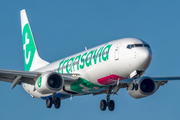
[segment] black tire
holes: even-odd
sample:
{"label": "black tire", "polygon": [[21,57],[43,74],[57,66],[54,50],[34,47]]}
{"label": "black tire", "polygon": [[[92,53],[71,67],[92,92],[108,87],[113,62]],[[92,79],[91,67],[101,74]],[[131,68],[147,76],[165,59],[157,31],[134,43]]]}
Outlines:
{"label": "black tire", "polygon": [[138,84],[136,82],[135,84],[134,87],[135,85],[135,90],[138,90]]}
{"label": "black tire", "polygon": [[52,98],[50,97],[49,96],[46,100],[46,104],[47,108],[51,108],[52,106]]}
{"label": "black tire", "polygon": [[130,86],[132,91],[133,89],[134,91],[135,86],[133,82]]}
{"label": "black tire", "polygon": [[60,108],[61,102],[60,98],[56,98],[56,100],[54,104],[54,106],[56,109]]}
{"label": "black tire", "polygon": [[101,100],[100,104],[100,108],[103,112],[104,110],[105,112],[107,105],[105,100]]}
{"label": "black tire", "polygon": [[115,104],[113,100],[110,100],[108,104],[108,107],[109,111],[113,111],[115,107]]}

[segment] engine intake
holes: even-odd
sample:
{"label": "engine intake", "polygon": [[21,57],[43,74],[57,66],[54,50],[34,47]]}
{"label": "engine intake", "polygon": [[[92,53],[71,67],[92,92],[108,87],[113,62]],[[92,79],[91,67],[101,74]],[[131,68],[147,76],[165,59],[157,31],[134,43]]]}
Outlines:
{"label": "engine intake", "polygon": [[37,81],[36,79],[35,88],[36,90],[42,94],[44,94],[53,93],[58,91],[62,88],[64,84],[64,80],[61,75],[55,72],[46,72],[42,74],[38,79]]}
{"label": "engine intake", "polygon": [[62,80],[60,79],[62,79],[60,75],[56,74],[53,74],[49,76],[47,81],[47,85],[51,88],[54,89],[58,88],[62,86]]}
{"label": "engine intake", "polygon": [[140,88],[142,92],[147,94],[152,93],[155,89],[155,85],[153,80],[149,79],[145,79],[143,80],[142,80],[140,84]]}
{"label": "engine intake", "polygon": [[146,97],[150,95],[151,95],[156,92],[157,88],[157,86],[155,82],[152,78],[148,77],[142,77],[144,78],[140,78],[136,80],[136,85],[137,83],[138,87],[137,89],[134,89],[131,87],[130,86],[133,86],[133,83],[131,83],[128,88],[128,92],[130,96],[137,99],[140,98]]}

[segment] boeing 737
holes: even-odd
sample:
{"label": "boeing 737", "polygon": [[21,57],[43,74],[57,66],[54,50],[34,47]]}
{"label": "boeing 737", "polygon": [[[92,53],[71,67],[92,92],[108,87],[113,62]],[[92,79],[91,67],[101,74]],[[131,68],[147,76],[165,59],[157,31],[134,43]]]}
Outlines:
{"label": "boeing 737", "polygon": [[25,71],[10,70],[0,69],[0,81],[12,83],[11,90],[17,85],[22,85],[25,91],[30,94],[34,98],[38,98],[46,101],[46,107],[51,108],[53,104],[56,109],[60,108],[61,100],[62,100],[76,96],[86,95],[93,94],[91,95],[107,94],[106,99],[100,100],[100,109],[104,112],[107,107],[110,111],[114,111],[115,105],[114,100],[110,100],[110,95],[117,93],[119,89],[126,88],[130,96],[137,99],[149,96],[155,93],[158,89],[158,88],[166,83],[170,80],[180,80],[180,76],[164,77],[148,77],[144,76],[146,70],[151,62],[152,56],[152,52],[150,47],[148,43],[139,39],[135,38],[125,38],[112,41],[84,51],[68,57],[59,60],[52,63],[47,62],[40,58],[33,36],[27,16],[26,12],[24,9],[20,11],[21,23],[24,60],[24,67]]}

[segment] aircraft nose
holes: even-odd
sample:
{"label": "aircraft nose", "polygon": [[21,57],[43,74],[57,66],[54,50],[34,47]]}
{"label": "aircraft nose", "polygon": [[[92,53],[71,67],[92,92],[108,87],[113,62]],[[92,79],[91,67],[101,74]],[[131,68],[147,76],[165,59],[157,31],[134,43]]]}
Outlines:
{"label": "aircraft nose", "polygon": [[144,49],[140,52],[140,57],[141,55],[142,59],[147,60],[151,59],[152,55],[152,51],[149,49]]}
{"label": "aircraft nose", "polygon": [[137,58],[139,62],[139,70],[143,70],[147,69],[150,64],[152,57],[152,52],[150,48],[143,48],[145,49],[141,49],[137,50]]}

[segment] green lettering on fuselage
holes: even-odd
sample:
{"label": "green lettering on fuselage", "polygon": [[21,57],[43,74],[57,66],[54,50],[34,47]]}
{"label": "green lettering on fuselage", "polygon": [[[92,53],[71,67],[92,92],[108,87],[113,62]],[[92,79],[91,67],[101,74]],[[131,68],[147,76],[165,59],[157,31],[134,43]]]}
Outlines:
{"label": "green lettering on fuselage", "polygon": [[80,68],[83,69],[84,67],[84,62],[85,64],[84,57],[87,53],[84,53],[81,57],[81,63],[83,64],[80,64]]}
{"label": "green lettering on fuselage", "polygon": [[[101,62],[101,52],[104,47],[102,47],[98,50],[98,52],[97,52],[97,49],[95,50],[94,55],[93,54],[94,64],[96,64],[97,63],[97,58],[99,57],[99,62]],[[97,52],[97,53],[96,52]]]}
{"label": "green lettering on fuselage", "polygon": [[66,69],[66,73],[70,73],[74,71],[76,71],[75,68],[76,64],[77,66],[77,70],[82,69],[84,69],[85,65],[87,67],[93,66],[92,61],[94,61],[94,64],[97,64],[98,56],[99,58],[99,63],[101,63],[101,61],[107,61],[109,58],[109,52],[112,45],[112,44],[107,45],[106,43],[105,46],[102,47],[98,49],[92,50],[88,53],[84,53],[83,55],[79,55],[75,57],[69,58],[71,59],[66,59],[62,60],[59,64],[58,71],[58,73],[63,73],[64,71],[62,70]]}
{"label": "green lettering on fuselage", "polygon": [[[64,60],[62,60],[59,64],[58,73],[62,73],[62,69],[63,70],[61,65],[63,64]],[[61,72],[60,70],[61,68]]]}
{"label": "green lettering on fuselage", "polygon": [[[110,45],[108,45],[104,48],[102,56],[103,61],[105,61],[109,59],[109,51],[112,45],[111,43]],[[105,54],[105,55],[104,56],[104,54]]]}
{"label": "green lettering on fuselage", "polygon": [[105,47],[101,47],[98,52],[97,55],[98,53],[99,59],[99,64],[101,62],[101,58],[103,49]]}
{"label": "green lettering on fuselage", "polygon": [[86,57],[86,66],[88,67],[92,65],[91,59],[93,54],[94,50],[93,50],[89,52]]}
{"label": "green lettering on fuselage", "polygon": [[[66,67],[66,71],[67,73],[72,72],[72,66],[74,59],[74,57],[73,57],[69,60],[68,61]],[[69,65],[69,63],[70,63],[70,64]],[[68,70],[68,68],[69,68],[69,69]]]}
{"label": "green lettering on fuselage", "polygon": [[[77,70],[79,70],[79,61],[80,61],[81,55],[79,55],[75,58],[75,62],[77,66]],[[76,59],[79,59],[76,61]],[[75,68],[73,67],[73,68]],[[77,62],[77,63],[76,62]],[[75,69],[74,69],[75,70]]]}
{"label": "green lettering on fuselage", "polygon": [[63,74],[63,70],[66,66],[66,73],[67,71],[67,64],[66,65],[65,67],[65,63],[66,63],[68,63],[69,59],[66,59],[63,64],[62,68],[62,72]]}

